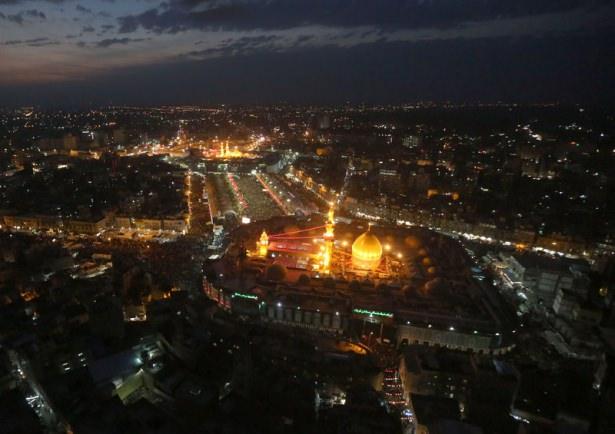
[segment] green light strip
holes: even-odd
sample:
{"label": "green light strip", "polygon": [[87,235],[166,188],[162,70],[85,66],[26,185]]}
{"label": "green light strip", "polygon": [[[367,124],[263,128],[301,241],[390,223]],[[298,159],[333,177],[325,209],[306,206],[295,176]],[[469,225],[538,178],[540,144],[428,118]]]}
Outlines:
{"label": "green light strip", "polygon": [[258,297],[254,295],[240,293],[238,292],[234,292],[232,295],[232,297],[236,297],[254,300],[258,300]]}
{"label": "green light strip", "polygon": [[393,314],[392,313],[377,311],[373,311],[362,309],[353,309],[353,313],[360,314],[362,314],[372,316],[379,316],[388,318],[392,318]]}

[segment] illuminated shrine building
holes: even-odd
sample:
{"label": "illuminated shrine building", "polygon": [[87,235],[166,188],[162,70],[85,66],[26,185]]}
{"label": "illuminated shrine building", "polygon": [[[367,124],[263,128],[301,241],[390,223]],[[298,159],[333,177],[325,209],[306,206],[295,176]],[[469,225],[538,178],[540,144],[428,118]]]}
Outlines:
{"label": "illuminated shrine building", "polygon": [[246,156],[247,155],[237,149],[237,146],[235,146],[235,149],[230,149],[228,141],[224,142],[220,142],[220,148],[218,153],[218,157],[223,158],[241,158]]}
{"label": "illuminated shrine building", "polygon": [[368,231],[359,236],[352,245],[352,264],[354,268],[365,270],[374,270],[378,268],[382,257],[383,249],[381,244],[377,237],[368,229]]}

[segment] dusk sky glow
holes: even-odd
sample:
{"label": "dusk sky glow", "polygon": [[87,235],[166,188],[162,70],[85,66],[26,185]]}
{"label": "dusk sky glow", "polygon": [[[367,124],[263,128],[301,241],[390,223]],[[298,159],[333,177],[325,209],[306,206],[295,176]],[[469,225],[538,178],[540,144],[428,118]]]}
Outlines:
{"label": "dusk sky glow", "polygon": [[[569,98],[584,101],[602,101],[614,96],[609,77],[613,77],[615,2],[606,0],[585,1],[569,0],[465,0],[169,0],[165,2],[150,0],[0,0],[0,99],[7,104],[43,103],[52,105],[102,103],[231,102],[309,101],[316,91],[330,96],[319,102],[368,101],[387,102],[399,100],[444,99],[510,100],[537,101]],[[246,87],[241,99],[234,94]]]}

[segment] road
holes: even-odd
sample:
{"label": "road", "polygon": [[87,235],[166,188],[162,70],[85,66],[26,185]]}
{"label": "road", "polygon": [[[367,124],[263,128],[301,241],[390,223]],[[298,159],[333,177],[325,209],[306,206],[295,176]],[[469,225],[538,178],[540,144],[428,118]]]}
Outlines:
{"label": "road", "polygon": [[212,221],[211,218],[209,205],[207,197],[205,177],[195,172],[189,171],[187,175],[186,186],[187,190],[186,192],[188,204],[188,234],[195,236],[203,236],[209,233],[211,230],[210,226]]}
{"label": "road", "polygon": [[404,392],[403,385],[400,378],[398,370],[396,367],[391,367],[384,370],[383,376],[382,391],[388,404],[390,409],[400,416],[401,421],[404,433],[413,433],[416,428],[415,424],[416,424],[412,409],[408,406],[404,398]]}
{"label": "road", "polygon": [[27,360],[14,351],[10,351],[9,356],[13,369],[13,374],[17,380],[29,406],[34,410],[46,432],[53,434],[60,433],[67,433],[71,432],[70,427],[55,411],[49,399],[38,382]]}

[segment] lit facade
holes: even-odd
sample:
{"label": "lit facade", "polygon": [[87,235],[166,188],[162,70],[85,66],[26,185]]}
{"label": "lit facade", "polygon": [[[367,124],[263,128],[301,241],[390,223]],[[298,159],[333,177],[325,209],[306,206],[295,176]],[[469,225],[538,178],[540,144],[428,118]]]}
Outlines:
{"label": "lit facade", "polygon": [[266,257],[268,250],[269,242],[269,238],[266,232],[266,231],[263,230],[260,237],[258,242],[257,243],[257,249],[259,256],[264,257]]}
{"label": "lit facade", "polygon": [[323,237],[325,245],[322,254],[322,271],[327,274],[330,273],[332,254],[333,256],[334,238],[334,211],[332,207],[329,210],[328,215],[327,222],[325,226],[325,233]]}

